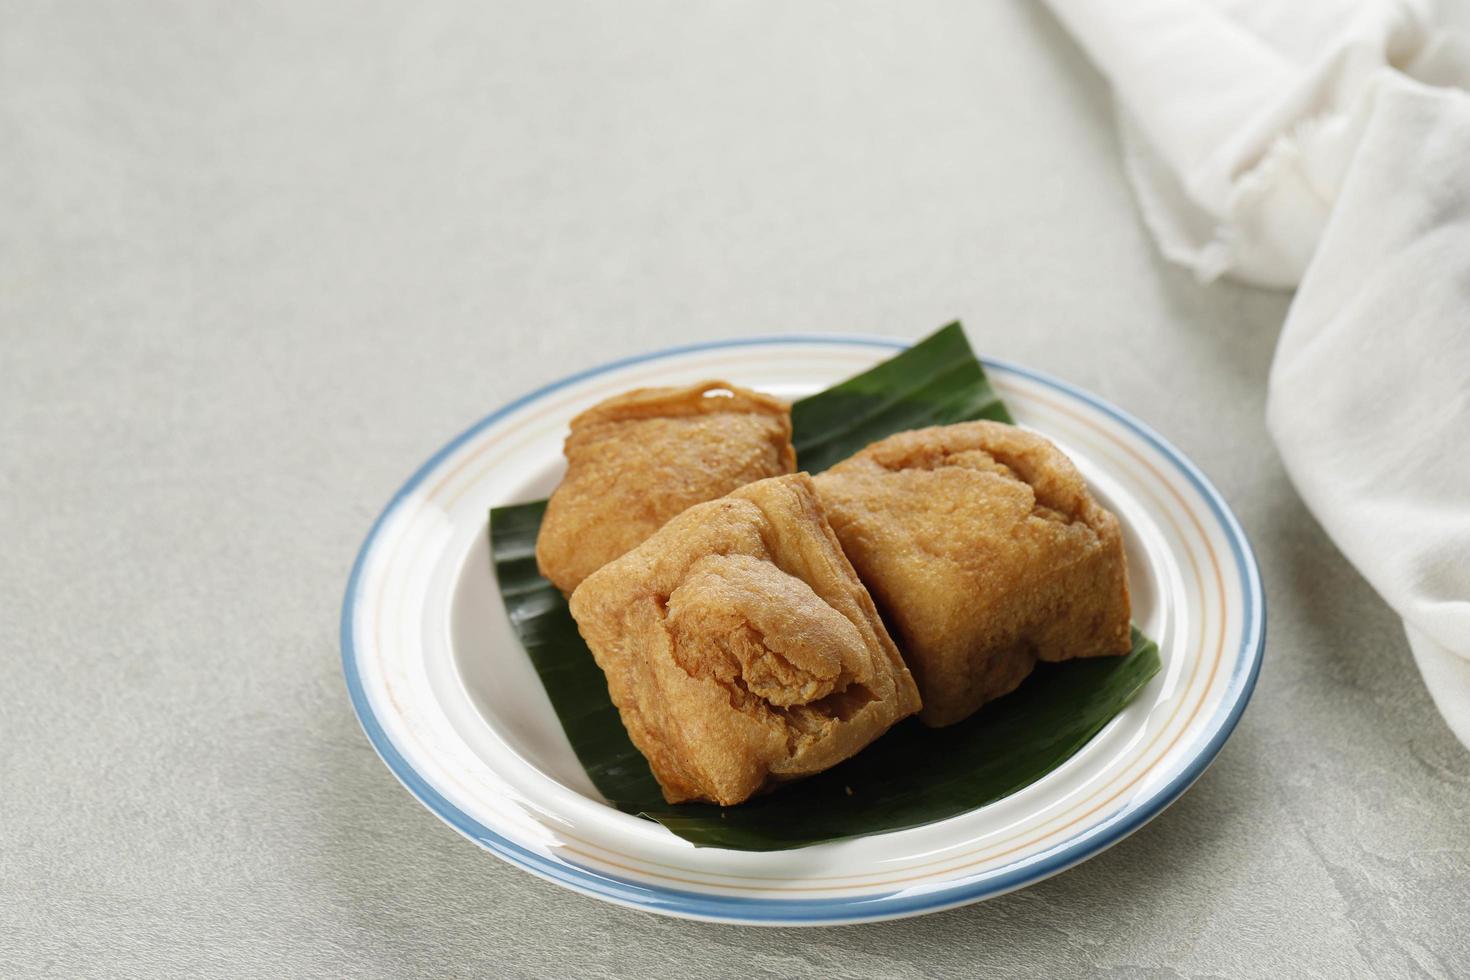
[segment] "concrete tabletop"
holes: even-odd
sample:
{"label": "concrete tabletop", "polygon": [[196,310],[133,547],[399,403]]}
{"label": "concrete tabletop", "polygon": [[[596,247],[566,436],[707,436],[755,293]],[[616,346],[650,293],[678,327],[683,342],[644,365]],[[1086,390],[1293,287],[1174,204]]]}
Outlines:
{"label": "concrete tabletop", "polygon": [[[825,3],[195,3],[79,6],[5,3],[0,60],[0,975],[436,976],[1450,976],[1470,968],[1470,759],[1433,711],[1394,617],[1336,552],[1290,489],[1262,423],[1265,376],[1288,297],[1225,284],[1202,286],[1156,256],[1122,178],[1107,94],[1076,48],[1041,8],[1027,2]],[[981,351],[1044,369],[1101,394],[1159,428],[1215,480],[1255,541],[1269,596],[1268,655],[1252,705],[1213,768],[1161,818],[1098,858],[1019,894],[919,920],[838,929],[764,931],[660,919],[565,892],[482,853],[413,801],[374,755],[350,711],[339,670],[338,610],[350,563],[375,514],[417,465],[448,438],[504,401],[573,370],[674,343],[790,330],[918,336],[958,316]]]}

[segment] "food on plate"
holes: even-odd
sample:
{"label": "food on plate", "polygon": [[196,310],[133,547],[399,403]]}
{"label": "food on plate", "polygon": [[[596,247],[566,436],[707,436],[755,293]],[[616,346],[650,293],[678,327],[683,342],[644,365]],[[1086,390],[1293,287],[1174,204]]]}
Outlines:
{"label": "food on plate", "polygon": [[1003,423],[979,421],[901,432],[872,444],[815,478],[816,489],[846,555],[880,607],[918,683],[924,704],[919,719],[933,727],[959,722],[988,701],[1015,690],[1038,662],[1127,653],[1131,650],[1130,606],[1122,541],[1117,519],[1093,499],[1074,465],[1056,446],[1037,434]]}
{"label": "food on plate", "polygon": [[688,386],[638,389],[605,400],[574,417],[564,448],[568,466],[564,479],[550,498],[535,548],[540,572],[569,595],[589,574],[638,545],[688,506],[715,499],[750,482],[793,472],[795,465],[789,407],[777,398],[719,381],[709,381]]}
{"label": "food on plate", "polygon": [[625,554],[589,575],[571,595],[570,611],[608,681],[609,692],[635,745],[646,756],[668,802],[703,800],[725,805],[739,803],[779,782],[818,773],[855,754],[899,720],[920,709],[918,692],[868,593],[844,555],[806,473],[755,481],[717,500],[693,505]]}

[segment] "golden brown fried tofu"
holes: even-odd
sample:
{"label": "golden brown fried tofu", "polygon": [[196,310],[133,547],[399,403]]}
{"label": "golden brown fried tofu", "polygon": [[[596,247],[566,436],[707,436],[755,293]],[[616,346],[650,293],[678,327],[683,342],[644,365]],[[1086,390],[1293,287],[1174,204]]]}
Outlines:
{"label": "golden brown fried tofu", "polygon": [[1127,653],[1131,649],[1130,606],[1122,541],[1117,519],[1094,501],[1072,462],[1045,438],[1007,424],[980,421],[900,433],[873,444],[815,478],[816,488],[845,552],[882,611],[918,683],[923,700],[922,722],[935,727],[958,722],[988,701],[1014,690],[1038,662]]}
{"label": "golden brown fried tofu", "polygon": [[636,389],[599,403],[574,418],[563,449],[568,462],[566,476],[550,498],[537,541],[536,554],[540,571],[568,595],[591,573],[645,540],[668,520],[694,504],[715,499],[749,482],[793,472],[795,465],[788,405],[778,399],[717,380],[684,387]]}
{"label": "golden brown fried tofu", "polygon": [[754,482],[721,499],[689,508],[636,548],[589,576],[571,596],[570,609],[608,682],[610,694],[635,745],[643,752],[670,803],[702,800],[731,806],[779,782],[814,774],[848,758],[919,707],[918,691],[868,594],[843,553],[805,473]]}

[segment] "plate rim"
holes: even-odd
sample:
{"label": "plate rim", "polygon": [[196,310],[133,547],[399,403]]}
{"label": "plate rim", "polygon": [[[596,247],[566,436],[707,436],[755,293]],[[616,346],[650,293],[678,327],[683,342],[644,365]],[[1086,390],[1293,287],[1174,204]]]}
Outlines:
{"label": "plate rim", "polygon": [[506,402],[449,440],[413,472],[378,514],[357,553],[347,582],[340,617],[340,644],[344,675],[354,713],[375,752],[409,793],[457,832],[504,860],[549,881],[613,904],[690,919],[750,925],[826,926],[911,917],[997,897],[1058,874],[1102,852],[1135,832],[1179,798],[1210,766],[1234,730],[1253,693],[1264,657],[1267,609],[1258,560],[1239,521],[1218,490],[1192,460],[1137,417],[1078,386],[1043,372],[1001,358],[979,357],[983,366],[1013,373],[1073,396],[1121,423],[1166,456],[1200,493],[1224,530],[1241,577],[1244,614],[1240,654],[1249,660],[1239,692],[1205,744],[1178,774],[1139,805],[1093,827],[1026,864],[977,881],[960,881],[916,891],[848,898],[796,899],[715,895],[649,885],[547,858],[484,825],[445,798],[399,753],[373,711],[360,677],[353,622],[361,600],[361,574],[389,518],[442,462],[487,427],[558,390],[622,368],[691,353],[728,348],[809,344],[903,350],[915,343],[905,339],[868,335],[802,333],[737,338],[678,345],[620,358],[566,375]]}

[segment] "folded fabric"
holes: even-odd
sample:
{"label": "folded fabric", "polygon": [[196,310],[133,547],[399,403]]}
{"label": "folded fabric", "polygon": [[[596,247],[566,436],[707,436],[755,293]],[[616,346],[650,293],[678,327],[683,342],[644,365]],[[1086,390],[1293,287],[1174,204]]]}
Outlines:
{"label": "folded fabric", "polygon": [[[1265,286],[1298,288],[1270,371],[1270,429],[1297,490],[1340,549],[1405,621],[1410,644],[1432,696],[1456,735],[1470,746],[1470,93],[1470,44],[1426,4],[1383,2],[1272,3],[1261,0],[1131,0],[1117,4],[1048,0],[1114,87],[1128,170],[1145,219],[1165,255],[1207,279],[1222,275]],[[1395,398],[1369,397],[1360,380],[1366,377]]]}
{"label": "folded fabric", "polygon": [[[1297,489],[1339,547],[1406,623],[1413,652],[1436,703],[1460,739],[1470,745],[1470,94],[1422,86],[1401,78],[1385,78],[1375,89],[1366,131],[1333,208],[1326,232],[1291,307],[1272,368],[1268,415],[1273,434]],[[1371,397],[1360,380],[1373,378]]]}

